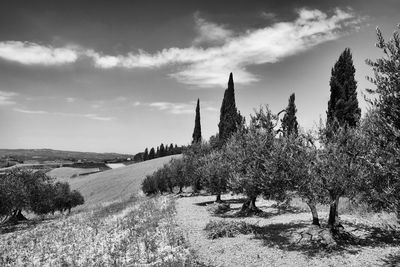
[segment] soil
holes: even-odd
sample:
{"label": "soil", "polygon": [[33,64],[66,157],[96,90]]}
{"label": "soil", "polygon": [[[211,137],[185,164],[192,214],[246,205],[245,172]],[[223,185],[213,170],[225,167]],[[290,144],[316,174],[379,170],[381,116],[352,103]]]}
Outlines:
{"label": "soil", "polygon": [[[237,196],[223,195],[222,199],[230,204],[230,210],[223,214],[212,215],[210,207],[215,199],[215,196],[205,196],[183,197],[176,199],[177,215],[178,222],[185,233],[191,247],[196,253],[200,261],[207,265],[216,266],[364,266],[400,266],[400,229],[386,228],[378,222],[368,220],[347,214],[340,216],[345,230],[332,236],[331,232],[325,228],[327,213],[323,211],[319,211],[323,228],[311,225],[312,220],[311,213],[307,210],[290,207],[284,210],[278,210],[274,201],[258,200],[255,204],[264,212],[243,218],[237,216],[244,200]],[[255,231],[251,234],[220,238],[212,240],[207,238],[204,228],[210,220],[231,220],[237,222],[243,221],[254,226]]]}

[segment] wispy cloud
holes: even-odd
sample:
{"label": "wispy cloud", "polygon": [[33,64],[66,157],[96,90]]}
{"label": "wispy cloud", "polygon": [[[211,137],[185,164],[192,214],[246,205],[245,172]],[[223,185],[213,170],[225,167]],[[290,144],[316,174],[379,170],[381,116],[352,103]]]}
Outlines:
{"label": "wispy cloud", "polygon": [[161,102],[155,102],[147,104],[149,105],[147,106],[152,107],[162,111],[166,111],[173,114],[193,114],[194,112],[194,106],[189,104],[181,103]]}
{"label": "wispy cloud", "polygon": [[0,91],[0,106],[9,105],[13,105],[17,103],[14,101],[14,97],[17,96],[17,93],[14,92]]}
{"label": "wispy cloud", "polygon": [[[236,83],[245,84],[255,82],[260,79],[247,68],[251,66],[276,62],[282,59],[309,49],[321,43],[336,39],[347,33],[351,29],[357,28],[361,20],[351,12],[337,9],[330,16],[320,10],[298,9],[298,18],[293,21],[279,22],[274,18],[274,23],[263,28],[250,30],[240,33],[235,33],[226,26],[207,21],[196,14],[194,18],[198,35],[193,41],[193,45],[185,48],[170,47],[153,53],[140,50],[122,55],[107,55],[97,51],[76,46],[56,48],[28,42],[10,41],[0,42],[0,58],[28,65],[38,64],[43,65],[57,65],[75,62],[80,57],[90,58],[96,67],[105,69],[114,68],[143,68],[154,69],[172,65],[174,69],[169,75],[182,83],[199,87],[208,87],[225,86],[227,73],[234,72]],[[264,16],[272,19],[274,14],[265,12]]]}
{"label": "wispy cloud", "polygon": [[[192,101],[188,103],[184,103],[162,102],[142,103],[139,105],[143,106],[147,106],[151,108],[154,108],[158,110],[167,112],[173,114],[179,115],[184,114],[194,114],[197,101],[193,103]],[[201,110],[210,112],[214,112],[218,110],[217,109],[211,106],[205,106],[201,105]]]}
{"label": "wispy cloud", "polygon": [[186,48],[172,48],[164,49],[153,54],[141,50],[137,53],[114,56],[104,55],[91,51],[87,55],[92,57],[97,67],[106,68],[120,67],[125,68],[157,68],[167,65],[176,65],[179,69],[170,75],[182,83],[203,87],[225,86],[226,80],[226,73],[231,71],[235,72],[235,79],[237,83],[245,84],[257,81],[259,79],[246,68],[250,66],[276,62],[284,58],[306,50],[324,42],[336,39],[343,35],[351,26],[355,26],[359,21],[352,13],[338,9],[330,16],[318,10],[300,9],[298,13],[298,18],[291,22],[278,22],[264,28],[249,31],[233,37],[230,31],[218,25],[207,22],[203,19],[197,18],[201,29],[207,28],[212,29],[209,36],[202,35],[204,30],[200,31],[200,40],[205,38],[218,39],[223,36],[227,37],[224,43],[212,47],[204,48],[194,46]]}
{"label": "wispy cloud", "polygon": [[41,110],[33,110],[17,108],[14,108],[14,111],[27,114],[33,114],[42,115],[46,114],[59,116],[72,117],[78,117],[85,118],[93,120],[106,121],[110,121],[116,118],[113,117],[105,116],[100,116],[96,114],[89,114],[91,113],[85,114],[74,113],[56,112],[52,112]]}
{"label": "wispy cloud", "polygon": [[76,100],[77,99],[72,97],[68,97],[65,99],[67,103],[74,103]]}
{"label": "wispy cloud", "polygon": [[224,25],[219,25],[215,23],[207,21],[199,16],[199,13],[196,13],[194,17],[195,18],[196,28],[198,35],[193,42],[195,45],[208,44],[222,44],[224,43],[233,36],[234,32],[230,30]]}
{"label": "wispy cloud", "polygon": [[38,64],[43,65],[58,65],[75,62],[78,58],[78,53],[75,48],[70,48],[66,47],[62,48],[55,48],[51,46],[45,46],[34,43],[29,42],[11,41],[6,41],[4,42],[0,42],[0,57],[6,60],[28,65]]}

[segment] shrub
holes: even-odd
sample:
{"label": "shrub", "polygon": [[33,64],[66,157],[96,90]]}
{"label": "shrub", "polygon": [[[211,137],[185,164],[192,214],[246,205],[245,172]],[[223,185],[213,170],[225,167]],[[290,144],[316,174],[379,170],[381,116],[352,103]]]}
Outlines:
{"label": "shrub", "polygon": [[210,221],[206,226],[204,230],[207,232],[207,237],[210,239],[216,239],[222,237],[234,237],[240,234],[248,234],[253,232],[253,228],[252,225],[250,225],[242,221],[241,222],[220,220],[222,221]]}

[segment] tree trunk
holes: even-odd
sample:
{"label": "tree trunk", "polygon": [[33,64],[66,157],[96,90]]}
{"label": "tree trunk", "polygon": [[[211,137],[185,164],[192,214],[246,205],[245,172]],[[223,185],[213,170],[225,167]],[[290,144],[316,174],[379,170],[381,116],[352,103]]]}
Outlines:
{"label": "tree trunk", "polygon": [[335,198],[331,198],[330,209],[328,221],[328,227],[332,229],[334,229],[340,227],[341,227],[340,220],[338,214],[338,207],[340,196],[336,196]]}
{"label": "tree trunk", "polygon": [[214,202],[221,203],[222,202],[221,198],[221,194],[220,193],[216,195],[216,201]]}
{"label": "tree trunk", "polygon": [[184,193],[183,192],[183,186],[179,186],[179,190],[178,194]]}
{"label": "tree trunk", "polygon": [[261,210],[257,208],[255,204],[256,200],[257,197],[250,197],[243,203],[241,211],[244,212],[250,212],[257,213],[261,211]]}
{"label": "tree trunk", "polygon": [[9,223],[14,224],[18,224],[19,221],[27,221],[28,219],[22,214],[22,210],[18,209],[19,210],[14,210],[14,211],[10,217],[2,223],[6,224]]}
{"label": "tree trunk", "polygon": [[316,205],[315,204],[311,202],[307,202],[307,204],[309,207],[312,214],[312,218],[313,218],[312,224],[315,225],[320,226],[320,224],[318,214],[316,207]]}

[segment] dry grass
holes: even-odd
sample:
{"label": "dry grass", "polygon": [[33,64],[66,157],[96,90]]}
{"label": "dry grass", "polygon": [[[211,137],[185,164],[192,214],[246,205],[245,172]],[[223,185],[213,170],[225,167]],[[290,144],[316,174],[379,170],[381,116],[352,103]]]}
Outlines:
{"label": "dry grass", "polygon": [[135,194],[140,191],[141,183],[147,174],[150,174],[160,167],[164,164],[169,162],[172,157],[180,157],[180,155],[174,155],[138,163],[116,169],[108,170],[103,172],[77,177],[68,181],[71,185],[71,189],[76,189],[85,197],[85,204],[80,208],[86,208],[100,203],[111,202],[117,200],[125,200],[133,194]]}
{"label": "dry grass", "polygon": [[140,264],[149,264],[153,266],[180,266],[191,263],[193,259],[183,236],[175,222],[175,211],[174,204],[168,197],[161,197],[150,199],[142,197],[136,198],[106,206],[99,206],[92,211],[80,212],[70,216],[45,221],[35,224],[31,224],[8,233],[0,235],[0,266],[132,266]]}
{"label": "dry grass", "polygon": [[81,168],[63,167],[59,167],[61,168],[57,168],[53,169],[47,173],[50,177],[54,177],[58,181],[64,182],[68,181],[74,176],[78,176],[82,174],[97,172],[99,171],[99,168]]}

